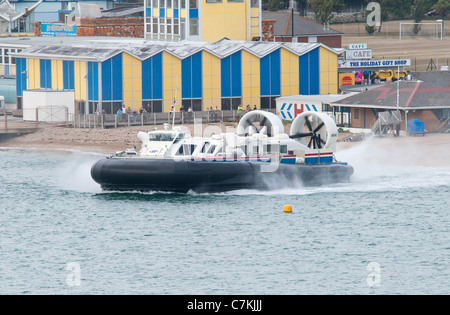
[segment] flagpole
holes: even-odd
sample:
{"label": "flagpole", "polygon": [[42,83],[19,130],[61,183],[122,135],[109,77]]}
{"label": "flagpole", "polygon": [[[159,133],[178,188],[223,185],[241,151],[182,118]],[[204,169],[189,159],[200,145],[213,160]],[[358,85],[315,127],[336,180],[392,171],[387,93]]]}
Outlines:
{"label": "flagpole", "polygon": [[173,98],[172,110],[173,114],[173,118],[172,129],[174,129],[175,116],[176,110],[175,111],[176,107],[176,99],[178,87],[176,89],[175,96]]}

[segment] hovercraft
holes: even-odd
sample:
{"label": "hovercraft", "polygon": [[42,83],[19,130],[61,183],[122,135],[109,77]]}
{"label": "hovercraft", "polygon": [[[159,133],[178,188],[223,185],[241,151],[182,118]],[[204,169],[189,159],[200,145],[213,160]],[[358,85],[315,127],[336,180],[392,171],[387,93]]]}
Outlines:
{"label": "hovercraft", "polygon": [[336,161],[335,154],[338,131],[333,119],[325,113],[305,112],[296,117],[291,126],[290,135],[285,133],[283,123],[279,117],[269,112],[258,110],[253,110],[244,115],[238,125],[236,133],[224,133],[214,134],[210,137],[193,137],[188,133],[184,132],[182,127],[171,127],[166,123],[164,130],[155,130],[147,132],[139,132],[137,136],[142,143],[140,150],[132,149],[119,152],[95,163],[91,169],[91,176],[104,190],[125,191],[164,191],[185,193],[189,191],[200,192],[222,192],[241,189],[254,189],[265,190],[283,187],[291,187],[299,184],[303,186],[317,186],[349,181],[350,177],[353,173],[353,167],[344,162]]}

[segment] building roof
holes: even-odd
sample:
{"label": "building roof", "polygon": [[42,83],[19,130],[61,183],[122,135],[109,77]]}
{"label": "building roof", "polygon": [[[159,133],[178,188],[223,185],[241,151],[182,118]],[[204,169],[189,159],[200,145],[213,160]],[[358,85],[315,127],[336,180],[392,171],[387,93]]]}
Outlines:
{"label": "building roof", "polygon": [[2,40],[2,44],[12,46],[14,42],[21,47],[28,44],[21,52],[14,55],[16,57],[85,60],[102,62],[122,52],[127,53],[141,60],[147,59],[161,52],[165,51],[175,56],[180,59],[184,59],[198,52],[204,50],[220,58],[224,58],[241,50],[245,50],[254,55],[261,58],[282,47],[300,56],[316,48],[322,47],[336,54],[335,50],[320,43],[290,43],[223,40],[213,43],[185,41],[179,42],[173,42],[151,41],[143,39],[131,38],[89,37],[67,37],[61,38],[47,37],[33,37],[28,40],[12,39]]}
{"label": "building roof", "polygon": [[[431,109],[450,108],[450,72],[418,72],[413,74],[414,81],[398,81],[399,91],[399,97],[398,108],[402,110]],[[331,104],[333,106],[361,107],[385,109],[397,109],[397,82],[393,82],[355,95]]]}
{"label": "building roof", "polygon": [[1,0],[0,3],[0,18],[1,18],[9,22],[15,21],[16,20],[20,18],[27,13],[33,10],[43,2],[43,0],[36,1],[32,1],[35,2],[27,11],[21,12],[16,12],[13,6],[11,5],[9,0]]}
{"label": "building roof", "polygon": [[[294,36],[307,36],[341,35],[343,34],[333,29],[320,24],[314,21],[294,13]],[[292,36],[292,23],[291,12],[287,11],[283,12],[262,11],[262,20],[276,20],[274,27],[274,36]]]}
{"label": "building roof", "polygon": [[347,94],[333,94],[311,95],[298,95],[284,96],[277,98],[278,101],[283,102],[320,102],[326,104],[337,102],[345,98],[358,94],[360,94],[356,92],[351,92]]}

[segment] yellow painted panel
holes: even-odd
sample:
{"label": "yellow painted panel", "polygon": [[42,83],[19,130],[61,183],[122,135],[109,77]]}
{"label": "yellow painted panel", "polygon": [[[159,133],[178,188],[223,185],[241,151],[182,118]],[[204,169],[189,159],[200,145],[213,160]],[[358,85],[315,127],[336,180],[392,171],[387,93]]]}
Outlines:
{"label": "yellow painted panel", "polygon": [[[200,16],[202,28],[201,33],[202,36],[201,41],[214,42],[226,37],[232,40],[250,40],[248,34],[250,22],[248,8],[248,1],[229,3],[225,1],[218,3],[206,3],[206,0],[202,0],[201,11],[201,16]],[[251,18],[257,20],[259,12],[257,9],[252,11]]]}
{"label": "yellow painted panel", "polygon": [[153,13],[152,11],[153,17],[159,17],[159,12],[158,8],[153,8]]}
{"label": "yellow painted panel", "polygon": [[130,107],[132,111],[133,110],[138,111],[142,104],[142,87],[141,89],[142,72],[141,61],[138,59],[128,54],[124,53],[123,54],[123,101],[126,108]]}
{"label": "yellow painted panel", "polygon": [[173,9],[167,8],[166,13],[166,17],[168,18],[172,18],[173,17],[172,10]]}
{"label": "yellow painted panel", "polygon": [[259,109],[260,101],[260,59],[256,56],[244,50],[242,52],[242,96],[244,109],[248,103],[252,109],[255,104]]}
{"label": "yellow painted panel", "polygon": [[10,68],[10,74],[12,75],[16,75],[16,65],[11,65]]}
{"label": "yellow painted panel", "polygon": [[52,89],[61,90],[63,89],[63,71],[62,60],[51,60],[51,71]]}
{"label": "yellow painted panel", "polygon": [[203,76],[203,85],[202,89],[203,97],[203,104],[204,108],[209,108],[211,107],[221,109],[221,97],[220,90],[221,86],[220,67],[220,59],[217,57],[203,50],[202,62]]}
{"label": "yellow painted panel", "polygon": [[298,56],[285,49],[281,49],[281,94],[282,96],[293,95],[298,94],[299,90],[299,71]]}
{"label": "yellow painted panel", "polygon": [[163,112],[170,112],[173,101],[174,96],[177,104],[181,104],[181,60],[174,56],[166,52],[163,52]]}
{"label": "yellow painted panel", "polygon": [[74,61],[74,85],[75,99],[80,100],[86,100],[86,63],[84,62],[78,61]]}
{"label": "yellow painted panel", "polygon": [[320,49],[320,94],[336,94],[338,90],[338,82],[337,78],[338,74],[337,65],[337,55],[330,51],[322,47]]}
{"label": "yellow painted panel", "polygon": [[180,18],[186,18],[186,9],[181,9],[180,12]]}
{"label": "yellow painted panel", "polygon": [[33,58],[28,60],[28,89],[39,89],[40,87],[40,64],[39,59],[33,59]]}

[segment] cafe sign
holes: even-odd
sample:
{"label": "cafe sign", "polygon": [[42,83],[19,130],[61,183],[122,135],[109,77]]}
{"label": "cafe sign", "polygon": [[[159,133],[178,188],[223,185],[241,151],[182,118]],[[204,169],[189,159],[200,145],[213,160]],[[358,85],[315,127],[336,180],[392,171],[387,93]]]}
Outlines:
{"label": "cafe sign", "polygon": [[372,49],[362,49],[348,50],[347,48],[346,53],[346,59],[352,60],[353,59],[371,59],[372,57]]}

